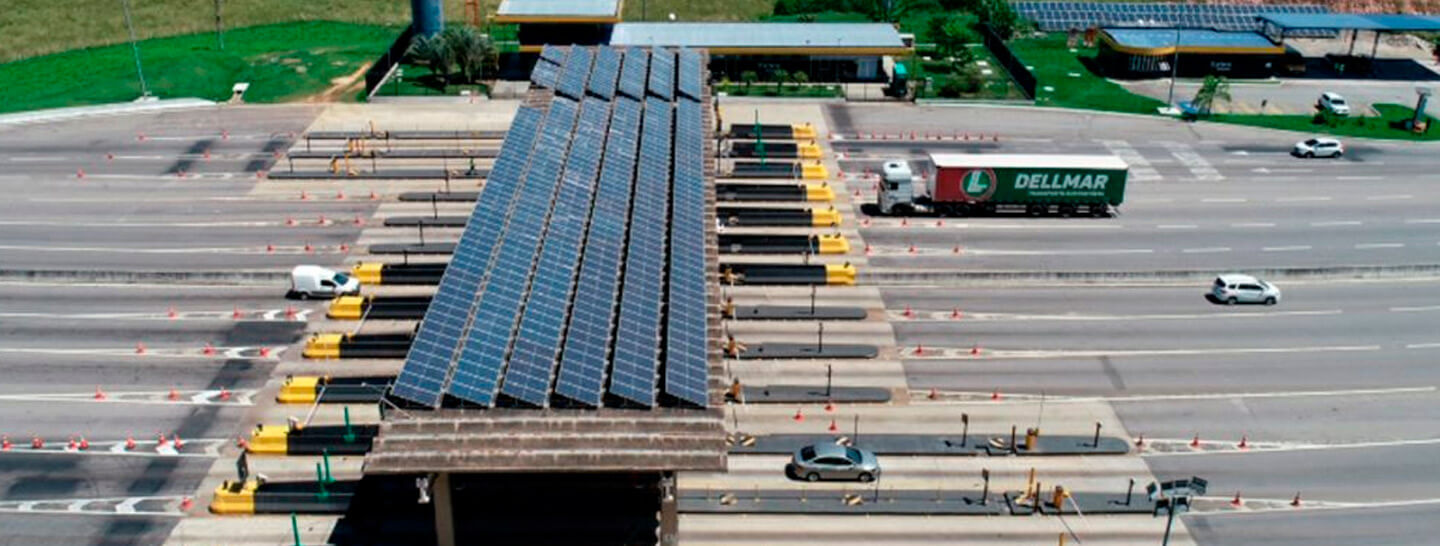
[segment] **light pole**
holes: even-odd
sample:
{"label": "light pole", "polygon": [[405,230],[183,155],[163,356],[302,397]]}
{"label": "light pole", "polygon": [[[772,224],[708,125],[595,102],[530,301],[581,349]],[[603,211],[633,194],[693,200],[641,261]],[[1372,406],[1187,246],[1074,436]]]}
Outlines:
{"label": "light pole", "polygon": [[1181,28],[1177,25],[1175,28],[1175,36],[1173,46],[1171,68],[1171,76],[1167,104],[1167,108],[1173,108],[1175,103],[1174,98],[1175,85],[1178,73],[1178,55],[1180,44],[1180,32]]}
{"label": "light pole", "polygon": [[143,74],[138,46],[129,8],[129,0],[121,0],[124,19],[127,29],[136,65],[138,77],[142,93],[141,98],[146,98],[150,96]]}

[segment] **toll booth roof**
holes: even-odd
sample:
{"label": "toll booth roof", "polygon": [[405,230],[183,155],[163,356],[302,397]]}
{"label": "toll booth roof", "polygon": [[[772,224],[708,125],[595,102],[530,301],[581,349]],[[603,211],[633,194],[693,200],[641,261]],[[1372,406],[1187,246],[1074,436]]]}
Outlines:
{"label": "toll booth roof", "polygon": [[905,54],[909,52],[893,25],[882,23],[623,23],[615,25],[610,44],[616,46],[709,48],[712,54],[729,54],[751,52],[769,54]]}
{"label": "toll booth roof", "polygon": [[[1229,32],[1204,29],[1184,29],[1179,31],[1179,45],[1181,53],[1263,53],[1284,54],[1284,47],[1255,32]],[[1105,28],[1103,39],[1116,49],[1129,53],[1151,55],[1173,54],[1176,41],[1176,31],[1172,29],[1134,28]]]}
{"label": "toll booth roof", "polygon": [[1365,30],[1397,32],[1410,31],[1440,31],[1440,15],[1361,14],[1334,13],[1332,14],[1267,14],[1258,16],[1259,20],[1284,29]]}
{"label": "toll booth roof", "polygon": [[618,21],[621,8],[621,0],[504,0],[497,11],[497,22],[535,22],[545,19],[552,19],[558,21],[572,21],[588,19],[611,21]]}

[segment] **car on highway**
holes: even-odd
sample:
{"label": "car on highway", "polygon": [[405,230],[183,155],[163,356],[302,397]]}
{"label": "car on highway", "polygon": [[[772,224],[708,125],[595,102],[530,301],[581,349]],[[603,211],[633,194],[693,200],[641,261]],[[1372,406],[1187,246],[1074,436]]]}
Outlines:
{"label": "car on highway", "polygon": [[1322,110],[1338,116],[1348,116],[1350,113],[1350,107],[1347,101],[1341,95],[1331,92],[1323,92],[1317,103],[1317,107]]}
{"label": "car on highway", "polygon": [[346,274],[319,266],[311,265],[300,265],[292,269],[291,276],[291,285],[286,297],[296,297],[301,299],[318,298],[331,298],[346,295],[359,294],[360,284],[359,280]]}
{"label": "car on highway", "polygon": [[792,478],[814,482],[822,480],[857,480],[861,482],[871,482],[880,475],[881,469],[876,456],[873,452],[860,448],[830,443],[817,443],[803,447],[795,452],[786,467],[786,474]]}
{"label": "car on highway", "polygon": [[1265,281],[1249,275],[1237,274],[1224,274],[1217,277],[1212,286],[1211,292],[1207,295],[1213,302],[1234,305],[1238,303],[1262,303],[1266,305],[1274,305],[1280,302],[1281,292],[1279,288]]}
{"label": "car on highway", "polygon": [[1341,158],[1344,153],[1344,146],[1339,140],[1331,138],[1313,138],[1296,143],[1291,152],[1294,156],[1307,158],[1322,157],[1326,157]]}

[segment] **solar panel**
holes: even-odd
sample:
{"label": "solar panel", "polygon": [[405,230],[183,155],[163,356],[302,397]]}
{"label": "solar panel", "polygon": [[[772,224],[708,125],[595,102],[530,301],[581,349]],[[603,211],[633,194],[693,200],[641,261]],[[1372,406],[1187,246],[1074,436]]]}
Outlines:
{"label": "solar panel", "polygon": [[621,66],[622,55],[619,50],[609,47],[601,47],[595,57],[594,69],[590,77],[589,86],[590,93],[606,100],[612,100],[614,96]]}
{"label": "solar panel", "polygon": [[545,45],[541,50],[540,59],[552,62],[559,67],[564,64],[566,59],[573,48],[550,45]]}
{"label": "solar panel", "polygon": [[616,97],[604,159],[588,232],[577,286],[585,288],[576,295],[569,318],[560,365],[554,388],[556,394],[583,405],[598,407],[602,404],[609,350],[619,297],[620,269],[629,223],[642,104],[627,97]]}
{"label": "solar panel", "polygon": [[561,68],[556,65],[544,60],[540,60],[535,64],[530,76],[530,81],[538,86],[552,89],[556,86],[560,76]]}
{"label": "solar panel", "polygon": [[564,66],[560,79],[555,88],[556,92],[560,94],[578,101],[583,98],[587,81],[589,76],[594,55],[591,48],[581,47],[573,47],[571,55]]}
{"label": "solar panel", "polygon": [[675,56],[673,51],[663,48],[656,48],[651,51],[650,71],[647,86],[650,93],[667,101],[673,100],[675,83]]}
{"label": "solar panel", "polygon": [[676,84],[679,93],[696,101],[700,100],[704,84],[703,79],[702,58],[698,51],[690,49],[681,49],[679,55],[678,78]]}
{"label": "solar panel", "polygon": [[632,47],[625,51],[624,62],[618,83],[618,92],[637,100],[643,100],[645,96],[645,91],[648,72],[649,56],[647,51],[636,47]]}
{"label": "solar panel", "polygon": [[586,98],[583,103],[574,142],[570,149],[529,293],[501,388],[503,394],[535,406],[548,407],[550,385],[559,356],[563,328],[574,290],[581,248],[589,219],[598,171],[608,128],[609,103],[596,98]]}
{"label": "solar panel", "polygon": [[458,399],[487,407],[494,404],[512,334],[517,322],[522,299],[527,289],[554,198],[564,158],[574,133],[578,104],[562,97],[555,97],[515,204],[483,290],[478,296],[471,327],[464,343],[448,392]]}
{"label": "solar panel", "polygon": [[514,118],[482,194],[460,238],[450,264],[443,275],[436,293],[422,322],[392,391],[397,397],[430,407],[439,406],[456,350],[467,321],[475,292],[494,246],[519,183],[521,172],[528,161],[539,124],[545,114],[533,108],[521,107]]}
{"label": "solar panel", "polygon": [[[1314,4],[1300,5],[1211,5],[1164,3],[1053,2],[1022,2],[1014,4],[1017,10],[1037,23],[1043,31],[1054,32],[1100,25],[1125,25],[1207,27],[1223,30],[1251,31],[1260,30],[1260,24],[1253,19],[1257,14],[1291,12],[1324,13],[1330,12],[1326,6]],[[1297,30],[1289,34],[1321,36],[1334,35],[1333,31],[1316,31]]]}
{"label": "solar panel", "polygon": [[704,130],[700,103],[681,100],[676,107],[673,196],[670,228],[670,256],[668,280],[664,377],[664,393],[694,405],[704,407],[708,403],[707,385],[708,381],[706,304],[704,143]]}
{"label": "solar panel", "polygon": [[631,231],[627,252],[609,393],[632,403],[647,407],[655,406],[657,365],[661,320],[666,227],[669,217],[669,198],[672,122],[673,115],[671,103],[653,97],[646,100],[637,179],[631,225],[647,227]]}

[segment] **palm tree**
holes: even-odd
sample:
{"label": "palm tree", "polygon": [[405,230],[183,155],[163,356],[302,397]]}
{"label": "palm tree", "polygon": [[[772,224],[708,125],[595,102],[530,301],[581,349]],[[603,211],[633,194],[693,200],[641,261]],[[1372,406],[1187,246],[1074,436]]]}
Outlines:
{"label": "palm tree", "polygon": [[740,78],[747,90],[755,83],[758,81],[759,77],[757,72],[752,70],[748,70],[741,73]]}
{"label": "palm tree", "polygon": [[802,87],[809,83],[808,74],[803,71],[795,71],[791,76],[791,81],[797,85]]}
{"label": "palm tree", "polygon": [[1207,75],[1202,85],[1192,102],[1195,109],[1204,115],[1209,115],[1216,100],[1222,100],[1228,103],[1231,99],[1228,80],[1222,76]]}
{"label": "palm tree", "polygon": [[783,86],[784,82],[789,79],[789,72],[784,69],[777,69],[773,71],[772,75],[775,80],[777,87],[776,89],[778,93]]}
{"label": "palm tree", "polygon": [[455,61],[452,50],[447,44],[446,37],[442,34],[425,37],[420,37],[414,41],[408,51],[408,55],[415,59],[418,63],[428,67],[432,73],[443,82],[452,71]]}
{"label": "palm tree", "polygon": [[466,83],[475,83],[485,78],[496,65],[497,51],[490,37],[469,27],[449,27],[441,34],[459,72],[462,80]]}

